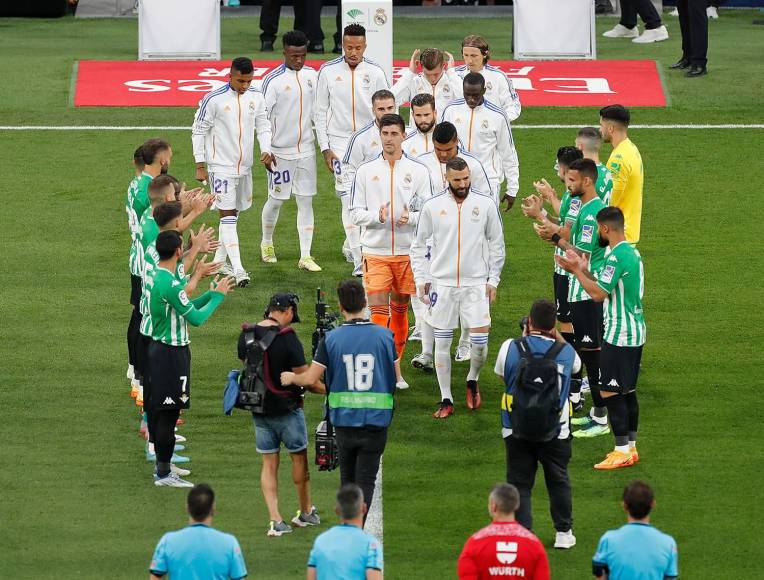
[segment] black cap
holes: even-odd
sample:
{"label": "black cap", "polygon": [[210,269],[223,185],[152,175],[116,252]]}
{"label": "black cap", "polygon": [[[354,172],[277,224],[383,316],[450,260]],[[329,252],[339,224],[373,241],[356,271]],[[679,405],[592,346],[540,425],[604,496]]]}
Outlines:
{"label": "black cap", "polygon": [[293,322],[298,323],[300,322],[297,307],[299,303],[299,296],[293,293],[278,293],[271,296],[265,315],[267,316],[274,310],[284,310],[290,306],[293,308]]}

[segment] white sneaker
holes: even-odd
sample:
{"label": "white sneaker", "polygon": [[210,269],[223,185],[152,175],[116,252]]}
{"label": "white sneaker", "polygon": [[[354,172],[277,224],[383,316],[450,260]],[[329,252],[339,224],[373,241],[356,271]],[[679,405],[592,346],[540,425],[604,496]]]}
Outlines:
{"label": "white sneaker", "polygon": [[641,44],[645,44],[667,40],[669,35],[665,25],[663,25],[655,29],[645,30],[641,35],[636,38],[633,38],[632,42]]}
{"label": "white sneaker", "polygon": [[192,488],[194,484],[190,482],[183,479],[171,471],[170,474],[163,478],[159,478],[158,476],[154,475],[154,485],[160,487]]}
{"label": "white sneaker", "polygon": [[226,261],[219,269],[217,273],[223,277],[228,276],[232,276],[234,275],[234,271],[230,264]]}
{"label": "white sneaker", "polygon": [[175,433],[175,439],[176,443],[182,443],[187,441],[187,439],[183,436],[179,434]]}
{"label": "white sneaker", "polygon": [[429,354],[424,353],[420,353],[420,354],[412,358],[411,364],[415,368],[422,370],[426,372],[431,372],[434,370],[433,357]]}
{"label": "white sneaker", "polygon": [[581,387],[581,393],[590,393],[590,386],[588,377],[584,377],[582,380]]}
{"label": "white sneaker", "polygon": [[614,38],[635,38],[639,36],[639,32],[638,25],[630,29],[618,23],[614,28],[610,30],[603,33],[603,37]]}
{"label": "white sneaker", "polygon": [[172,473],[179,477],[185,477],[191,474],[191,471],[186,469],[181,468],[175,465],[176,464],[170,464],[171,472]]}
{"label": "white sneaker", "polygon": [[678,12],[678,8],[675,7],[669,14],[670,16],[674,17],[678,17],[679,13]]}
{"label": "white sneaker", "polygon": [[561,549],[569,549],[576,545],[576,539],[571,530],[565,532],[557,532],[554,545],[554,548]]}
{"label": "white sneaker", "polygon": [[413,330],[408,337],[407,341],[416,342],[421,342],[422,338],[421,330],[420,328],[415,326]]}
{"label": "white sneaker", "polygon": [[345,240],[342,247],[342,253],[344,257],[348,263],[354,263],[353,255],[348,244],[348,242],[346,238]]}
{"label": "white sneaker", "polygon": [[250,281],[250,276],[246,271],[242,270],[237,270],[234,274],[237,286],[242,288],[247,286]]}
{"label": "white sneaker", "polygon": [[471,347],[468,345],[459,345],[457,348],[454,360],[456,362],[460,362],[469,361],[471,357]]}
{"label": "white sneaker", "polygon": [[363,277],[363,271],[362,264],[358,264],[358,265],[354,267],[352,274],[353,277]]}
{"label": "white sneaker", "polygon": [[707,17],[710,19],[718,19],[719,15],[716,7],[714,6],[708,6],[707,9]]}
{"label": "white sneaker", "polygon": [[407,390],[410,386],[406,381],[405,379],[401,378],[400,380],[396,382],[396,389],[403,390]]}
{"label": "white sneaker", "polygon": [[306,258],[301,258],[298,263],[298,268],[312,272],[319,272],[323,270],[315,261],[311,256],[304,257]]}

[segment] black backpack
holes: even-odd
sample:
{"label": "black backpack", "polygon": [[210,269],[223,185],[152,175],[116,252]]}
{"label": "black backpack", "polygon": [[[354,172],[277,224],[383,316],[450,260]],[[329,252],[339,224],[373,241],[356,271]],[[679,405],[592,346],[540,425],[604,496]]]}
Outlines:
{"label": "black backpack", "polygon": [[271,382],[265,371],[267,357],[266,352],[277,335],[280,327],[274,326],[272,331],[268,331],[260,340],[255,337],[255,326],[244,327],[244,339],[247,353],[245,361],[245,368],[241,375],[239,386],[239,394],[234,407],[241,409],[248,410],[256,414],[264,414],[266,396],[268,389],[267,382]]}
{"label": "black backpack", "polygon": [[566,344],[557,340],[543,356],[535,356],[531,351],[525,337],[515,341],[521,357],[515,382],[510,417],[513,435],[519,438],[539,442],[546,442],[554,438],[559,427],[561,410],[559,401],[561,385],[556,358]]}

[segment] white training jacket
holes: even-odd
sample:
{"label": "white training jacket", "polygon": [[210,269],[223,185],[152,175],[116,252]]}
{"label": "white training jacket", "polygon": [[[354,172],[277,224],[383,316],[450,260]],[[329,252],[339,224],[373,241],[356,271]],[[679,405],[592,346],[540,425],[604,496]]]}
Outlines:
{"label": "white training jacket", "polygon": [[434,147],[432,137],[434,131],[434,127],[429,133],[423,133],[414,126],[414,129],[408,132],[402,144],[402,148],[405,153],[411,157],[417,157],[425,153],[433,151]]}
{"label": "white training jacket", "polygon": [[[519,96],[515,90],[511,80],[504,72],[497,68],[490,65],[485,65],[483,69],[478,73],[483,75],[486,85],[486,91],[484,98],[501,107],[506,113],[509,121],[514,121],[521,115],[521,104]],[[466,64],[455,68],[456,74],[463,79],[470,71]]]}
{"label": "white training jacket", "polygon": [[[490,196],[471,189],[464,201],[459,205],[448,188],[425,202],[421,208],[411,252],[411,263],[417,287],[433,282],[440,286],[456,287],[489,284],[498,287],[505,259],[505,247],[502,222],[498,207]],[[431,256],[427,259],[428,248]]]}
{"label": "white training jacket", "polygon": [[[475,156],[464,150],[460,145],[457,150],[457,156],[463,159],[467,164],[470,171],[470,176],[471,188],[477,191],[482,192],[490,193],[493,200],[498,204],[498,192],[492,190],[487,174],[481,163]],[[433,186],[436,191],[449,187],[446,177],[446,164],[440,162],[434,150],[417,157],[417,160],[424,164],[428,168]]]}
{"label": "white training jacket", "polygon": [[261,153],[271,153],[271,128],[268,120],[264,96],[259,90],[251,87],[242,96],[228,84],[207,94],[200,102],[194,118],[192,130],[193,157],[197,163],[206,162],[209,172],[233,176],[250,174],[254,155],[254,138],[256,130]]}
{"label": "white training jacket", "polygon": [[342,160],[342,164],[343,170],[342,174],[345,191],[349,191],[352,187],[353,182],[357,170],[360,165],[370,160],[375,158],[382,153],[382,147],[380,131],[376,121],[373,121],[354,133],[350,139],[344,156]]}
{"label": "white training jacket", "polygon": [[[396,103],[399,107],[410,100],[415,96],[422,93],[430,94],[434,97],[436,114],[444,109],[447,104],[456,99],[463,97],[463,85],[462,78],[451,68],[445,70],[434,87],[429,82],[422,73],[414,74],[407,68],[402,71],[400,78],[391,89],[396,99]],[[412,112],[409,122],[409,128],[416,128]]]}
{"label": "white training jacket", "polygon": [[354,69],[350,68],[342,56],[325,63],[319,68],[314,114],[316,133],[321,151],[330,148],[330,137],[334,136],[347,139],[356,131],[374,120],[371,104],[371,97],[378,90],[389,88],[389,83],[383,70],[377,63],[365,58]]}
{"label": "white training jacket", "polygon": [[516,196],[519,189],[519,163],[508,119],[503,110],[487,100],[473,109],[468,106],[463,98],[453,102],[444,109],[441,121],[448,121],[455,125],[463,148],[477,157],[485,169],[494,190],[498,191],[500,183],[506,178],[507,182],[507,194],[512,197]]}
{"label": "white training jacket", "polygon": [[264,96],[272,133],[272,153],[286,159],[299,159],[315,155],[313,128],[313,109],[317,84],[317,73],[315,69],[305,66],[299,71],[292,70],[283,64],[270,73],[263,79],[261,89]]}
{"label": "white training jacket", "polygon": [[[409,255],[419,211],[422,204],[433,195],[428,169],[418,161],[403,154],[401,158],[392,164],[381,155],[361,165],[357,170],[351,192],[350,208],[353,224],[362,228],[361,235],[362,253],[371,255],[388,256]],[[389,202],[388,218],[383,224],[379,220],[379,211],[381,207]],[[409,212],[409,222],[399,227],[394,224],[407,208]]]}

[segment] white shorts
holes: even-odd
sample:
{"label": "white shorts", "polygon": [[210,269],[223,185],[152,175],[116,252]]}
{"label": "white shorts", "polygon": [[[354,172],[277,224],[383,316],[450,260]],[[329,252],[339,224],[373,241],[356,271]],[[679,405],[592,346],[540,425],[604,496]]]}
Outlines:
{"label": "white shorts", "polygon": [[346,153],[348,145],[350,139],[337,136],[330,136],[330,148],[340,161],[339,165],[335,166],[334,170],[335,180],[335,190],[340,198],[350,192],[347,191],[348,187],[344,182],[343,177],[344,166],[341,162]]}
{"label": "white shorts", "polygon": [[316,160],[315,154],[310,156],[298,159],[284,159],[279,157],[275,157],[276,165],[273,172],[267,172],[268,180],[268,194],[275,199],[282,200],[288,200],[292,194],[303,196],[315,196],[317,189]]}
{"label": "white shorts", "polygon": [[226,210],[234,210],[243,211],[251,207],[253,196],[253,187],[251,174],[237,176],[233,176],[216,173],[209,173],[209,177],[210,191],[215,194],[215,200],[211,209]]}
{"label": "white shorts", "polygon": [[427,321],[434,329],[454,329],[460,327],[460,319],[469,329],[490,326],[491,322],[489,303],[486,293],[486,285],[460,287],[444,286],[439,287],[433,283],[430,290],[430,306],[427,312]]}

